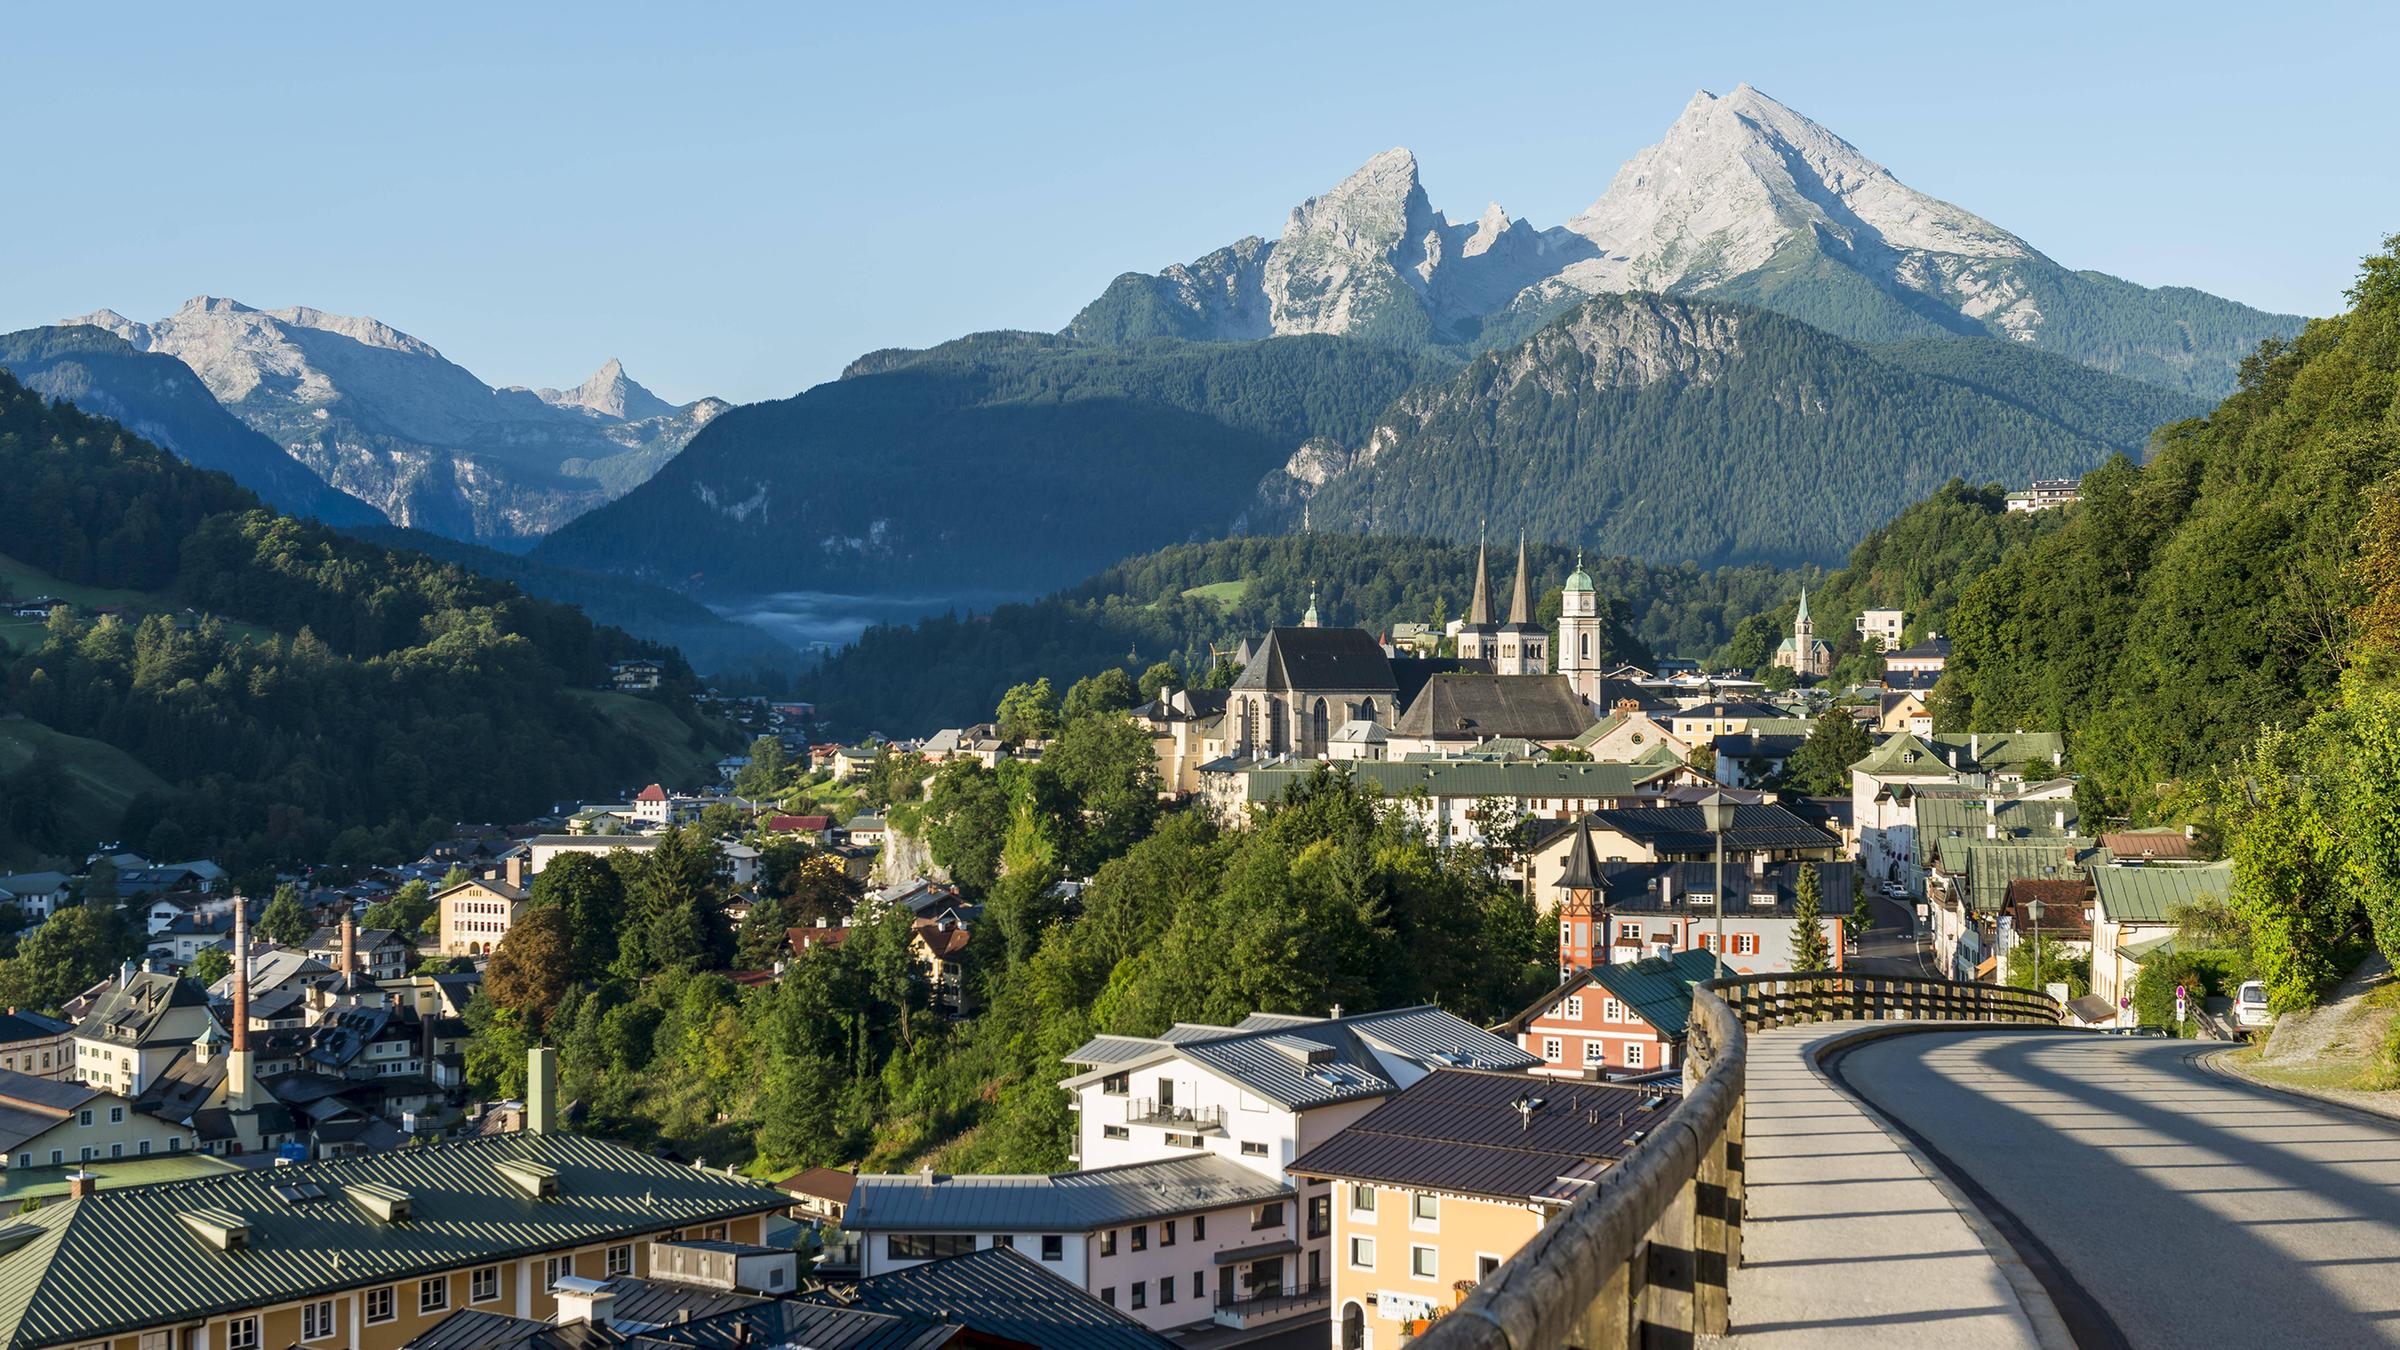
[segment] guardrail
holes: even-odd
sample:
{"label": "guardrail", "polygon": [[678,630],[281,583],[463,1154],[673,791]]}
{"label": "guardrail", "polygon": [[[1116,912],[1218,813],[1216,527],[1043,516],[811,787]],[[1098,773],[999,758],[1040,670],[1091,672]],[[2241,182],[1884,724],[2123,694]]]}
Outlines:
{"label": "guardrail", "polygon": [[1685,1054],[1685,1091],[1678,1105],[1625,1161],[1605,1172],[1591,1191],[1563,1210],[1453,1311],[1435,1321],[1413,1344],[1425,1350],[1629,1350],[1633,1347],[1690,1346],[1695,1335],[1722,1334],[1729,1328],[1731,1271],[1739,1265],[1744,1192],[1745,1075],[1748,1031],[1819,1021],[1941,1020],[2056,1025],[2064,1013],[2058,1002],[2036,991],[1939,979],[1823,973],[1727,977],[1697,986]]}

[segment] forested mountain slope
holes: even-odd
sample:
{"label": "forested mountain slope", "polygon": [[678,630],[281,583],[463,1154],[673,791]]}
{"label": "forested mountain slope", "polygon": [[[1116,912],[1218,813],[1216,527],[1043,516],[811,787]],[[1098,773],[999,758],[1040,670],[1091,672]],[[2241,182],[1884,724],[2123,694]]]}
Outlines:
{"label": "forested mountain slope", "polygon": [[[655,772],[662,747],[616,734],[582,691],[603,681],[612,657],[674,654],[595,626],[580,613],[421,555],[389,551],[266,509],[224,475],[196,470],[111,423],[48,401],[0,373],[0,550],[21,565],[66,582],[119,589],[143,598],[126,615],[54,612],[47,631],[19,636],[6,666],[4,708],[66,736],[96,740],[130,753],[173,788],[130,803],[119,826],[128,844],[165,857],[208,853],[236,867],[274,860],[360,861],[406,855],[459,820],[514,820],[543,811],[564,794],[620,789]],[[11,847],[60,852],[90,845],[38,809],[70,767],[35,756],[0,785],[10,802]]]}

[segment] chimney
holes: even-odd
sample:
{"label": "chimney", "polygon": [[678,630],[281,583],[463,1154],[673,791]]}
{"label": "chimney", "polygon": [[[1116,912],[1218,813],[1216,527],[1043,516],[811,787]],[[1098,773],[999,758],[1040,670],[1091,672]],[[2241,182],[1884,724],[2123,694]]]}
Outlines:
{"label": "chimney", "polygon": [[1986,839],[1996,839],[1999,835],[1997,818],[2000,804],[1996,796],[1986,794],[1985,803],[1987,820],[1986,827]]}
{"label": "chimney", "polygon": [[80,1168],[67,1176],[69,1199],[79,1199],[91,1196],[96,1192],[98,1176],[88,1170]]}
{"label": "chimney", "polygon": [[1767,868],[1766,850],[1753,850],[1750,856],[1750,872],[1755,877],[1760,877],[1765,875]]}
{"label": "chimney", "polygon": [[556,1133],[556,1049],[544,1046],[529,1048],[525,1132],[535,1134]]}
{"label": "chimney", "polygon": [[341,972],[346,982],[354,976],[357,968],[356,953],[356,922],[354,914],[346,908],[341,919],[340,933],[341,949]]}
{"label": "chimney", "polygon": [[583,1323],[596,1327],[609,1327],[613,1320],[614,1292],[602,1282],[584,1277],[566,1276],[560,1278],[552,1288],[557,1307],[555,1324],[561,1326]]}
{"label": "chimney", "polygon": [[524,858],[521,852],[511,852],[504,861],[504,875],[506,883],[512,888],[521,888],[524,884]]}
{"label": "chimney", "polygon": [[1980,733],[1970,732],[1969,758],[1980,762]]}
{"label": "chimney", "polygon": [[2063,834],[2066,828],[2066,814],[2064,806],[2054,809],[2054,828]]}

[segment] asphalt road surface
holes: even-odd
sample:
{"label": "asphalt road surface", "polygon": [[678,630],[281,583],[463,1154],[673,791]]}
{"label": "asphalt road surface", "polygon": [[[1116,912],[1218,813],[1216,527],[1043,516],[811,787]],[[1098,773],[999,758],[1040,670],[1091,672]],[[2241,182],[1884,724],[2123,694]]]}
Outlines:
{"label": "asphalt road surface", "polygon": [[2109,1346],[2267,1348],[2400,1345],[2400,1124],[2287,1096],[2211,1072],[2192,1043],[2030,1031],[2021,1033],[1912,1034],[1872,1042],[1836,1058],[1833,1072],[1969,1181],[1968,1189],[2044,1280],[2085,1350]]}
{"label": "asphalt road surface", "polygon": [[1920,937],[1913,932],[1913,913],[1910,906],[1872,893],[1870,899],[1875,924],[1861,936],[1858,952],[1847,959],[1846,968],[1860,973],[1899,976],[1932,976],[1938,974]]}

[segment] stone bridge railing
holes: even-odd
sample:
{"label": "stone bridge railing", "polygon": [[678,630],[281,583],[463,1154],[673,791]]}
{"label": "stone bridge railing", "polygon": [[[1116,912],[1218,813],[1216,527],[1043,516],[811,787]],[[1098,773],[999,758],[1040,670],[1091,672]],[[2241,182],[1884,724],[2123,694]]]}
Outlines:
{"label": "stone bridge railing", "polygon": [[1412,1343],[1424,1350],[1630,1350],[1634,1347],[1689,1346],[1696,1335],[1724,1333],[1729,1327],[1729,1280],[1740,1260],[1747,1032],[1809,1022],[1915,1020],[2057,1025],[2064,1011],[2054,999],[2031,990],[1936,979],[1827,973],[1735,976],[1698,986],[1686,1048],[1684,1095],[1641,1145]]}

